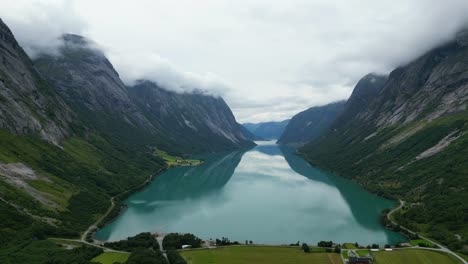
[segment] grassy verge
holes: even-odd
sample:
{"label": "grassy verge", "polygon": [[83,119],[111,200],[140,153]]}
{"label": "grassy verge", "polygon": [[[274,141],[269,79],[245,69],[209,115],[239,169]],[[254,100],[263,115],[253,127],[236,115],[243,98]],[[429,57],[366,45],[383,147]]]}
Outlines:
{"label": "grassy verge", "polygon": [[182,251],[179,253],[186,259],[189,264],[256,264],[268,263],[269,264],[292,263],[299,264],[306,263],[323,264],[342,264],[342,262],[339,254],[333,253],[303,253],[300,249],[295,247],[291,248],[285,247],[240,246],[238,247],[227,247],[209,250],[204,250]]}
{"label": "grassy verge", "polygon": [[417,239],[415,240],[410,240],[409,244],[410,243],[413,246],[421,246],[430,247],[434,247],[434,244],[426,240],[422,239]]}

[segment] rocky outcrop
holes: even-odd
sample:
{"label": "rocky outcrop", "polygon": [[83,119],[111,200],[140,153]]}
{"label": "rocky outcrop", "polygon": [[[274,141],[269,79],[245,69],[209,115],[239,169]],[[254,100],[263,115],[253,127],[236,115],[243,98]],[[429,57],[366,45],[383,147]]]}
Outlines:
{"label": "rocky outcrop", "polygon": [[332,123],[342,111],[346,101],[341,101],[322,106],[312,107],[295,115],[289,122],[285,130],[279,139],[278,144],[288,145],[301,146],[315,139],[328,129]]}
{"label": "rocky outcrop", "polygon": [[54,144],[59,144],[62,139],[70,134],[69,125],[72,115],[69,109],[50,86],[40,77],[33,66],[32,62],[17,42],[9,28],[0,20],[0,127],[6,129],[10,132],[17,135],[34,134],[39,134],[41,138],[46,140]]}

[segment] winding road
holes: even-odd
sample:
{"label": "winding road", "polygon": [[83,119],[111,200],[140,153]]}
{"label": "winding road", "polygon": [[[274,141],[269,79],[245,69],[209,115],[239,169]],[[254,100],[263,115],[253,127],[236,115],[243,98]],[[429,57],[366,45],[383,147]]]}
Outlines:
{"label": "winding road", "polygon": [[[452,255],[458,259],[464,264],[468,264],[468,262],[460,256],[454,252],[449,249],[438,243],[411,230],[405,227],[401,226],[400,225],[401,229],[402,229],[412,234],[416,234],[421,238],[439,247],[440,248],[435,248],[417,247],[413,247],[411,248],[416,248],[435,251],[444,252],[448,254]],[[405,201],[400,200],[400,205],[397,207],[391,210],[387,215],[387,219],[392,223],[395,225],[398,225],[398,223],[392,220],[391,215],[402,208],[405,204]]]}

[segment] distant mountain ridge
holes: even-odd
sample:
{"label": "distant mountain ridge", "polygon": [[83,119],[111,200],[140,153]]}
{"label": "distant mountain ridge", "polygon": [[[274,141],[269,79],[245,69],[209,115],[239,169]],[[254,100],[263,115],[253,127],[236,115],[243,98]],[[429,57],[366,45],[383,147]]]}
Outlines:
{"label": "distant mountain ridge", "polygon": [[289,119],[281,121],[273,122],[250,123],[247,123],[241,124],[252,133],[258,137],[269,140],[276,139],[280,137],[290,120]]}
{"label": "distant mountain ridge", "polygon": [[334,122],[336,118],[343,111],[345,104],[345,100],[333,103],[322,106],[312,107],[295,115],[289,122],[277,143],[279,144],[299,146],[303,145],[313,140],[319,136]]}

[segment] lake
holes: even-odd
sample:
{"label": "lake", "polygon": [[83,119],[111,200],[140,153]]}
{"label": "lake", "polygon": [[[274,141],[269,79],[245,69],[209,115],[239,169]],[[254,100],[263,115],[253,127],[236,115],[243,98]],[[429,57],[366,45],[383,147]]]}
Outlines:
{"label": "lake", "polygon": [[271,142],[255,142],[259,145],[251,150],[204,156],[206,163],[193,167],[178,167],[170,169],[155,178],[151,184],[141,191],[130,196],[124,203],[129,206],[118,218],[98,231],[96,237],[101,240],[115,241],[144,232],[171,232],[192,233],[204,239],[225,237],[242,243],[246,240],[268,244],[287,244],[299,241],[314,244],[321,240],[331,240],[335,242],[357,242],[365,245],[376,243],[382,245],[404,241],[404,237],[381,226],[379,222],[379,216],[382,209],[395,207],[396,203],[368,193],[358,185],[350,181],[315,168],[294,153],[294,149],[279,146]]}

